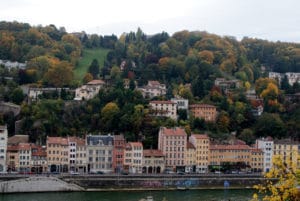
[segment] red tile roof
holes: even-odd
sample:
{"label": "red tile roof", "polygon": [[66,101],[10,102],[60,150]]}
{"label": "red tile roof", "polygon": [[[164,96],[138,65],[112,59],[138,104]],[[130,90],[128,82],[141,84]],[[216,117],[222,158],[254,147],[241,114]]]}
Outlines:
{"label": "red tile roof", "polygon": [[252,148],[247,145],[210,145],[210,148],[208,149],[213,150],[246,150],[244,149],[248,150],[251,150]]}
{"label": "red tile roof", "polygon": [[143,156],[150,157],[152,156],[157,157],[164,157],[164,153],[163,155],[162,151],[158,150],[148,149],[147,150],[143,150]]}
{"label": "red tile roof", "polygon": [[217,108],[213,105],[205,104],[194,104],[190,105],[190,108]]}
{"label": "red tile roof", "polygon": [[191,136],[195,137],[197,139],[209,139],[208,135],[206,134],[192,134]]}
{"label": "red tile roof", "polygon": [[93,80],[89,82],[88,81],[87,85],[102,85],[106,83],[102,80]]}
{"label": "red tile roof", "polygon": [[161,132],[165,135],[172,135],[185,136],[187,135],[184,129],[177,127],[171,128],[161,127]]}
{"label": "red tile roof", "polygon": [[68,145],[68,140],[66,138],[58,137],[47,137],[47,144],[57,144],[64,145]]}

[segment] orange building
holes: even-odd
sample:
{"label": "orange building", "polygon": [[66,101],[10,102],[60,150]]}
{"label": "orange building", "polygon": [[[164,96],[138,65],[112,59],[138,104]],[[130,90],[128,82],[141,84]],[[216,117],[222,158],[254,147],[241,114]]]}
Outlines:
{"label": "orange building", "polygon": [[190,173],[194,171],[196,163],[196,149],[194,145],[190,142],[188,140],[187,145],[186,152],[185,157],[186,155],[185,160],[185,172],[186,172]]}
{"label": "orange building", "polygon": [[124,153],[126,142],[126,141],[123,135],[113,135],[114,139],[113,156],[113,168],[114,172],[118,172],[122,171],[124,167],[123,168],[124,162]]}
{"label": "orange building", "polygon": [[253,148],[251,151],[251,162],[250,164],[252,173],[253,172],[262,172],[263,170],[263,166],[264,154],[262,150],[261,149]]}
{"label": "orange building", "polygon": [[200,118],[205,120],[206,121],[215,122],[216,120],[217,110],[216,112],[216,107],[212,105],[204,104],[192,104],[194,105],[190,105],[190,107],[189,107],[191,115],[196,118]]}
{"label": "orange building", "polygon": [[68,157],[69,151],[69,147],[68,140],[67,138],[57,137],[47,137],[47,155],[48,167],[48,171],[53,172],[68,172],[69,170],[69,155]]}

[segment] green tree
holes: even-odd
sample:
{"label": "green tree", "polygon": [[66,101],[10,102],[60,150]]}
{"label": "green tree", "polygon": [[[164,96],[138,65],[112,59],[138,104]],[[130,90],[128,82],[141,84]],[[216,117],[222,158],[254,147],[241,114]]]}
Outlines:
{"label": "green tree", "polygon": [[97,59],[93,59],[93,60],[89,67],[88,72],[92,74],[94,79],[96,79],[98,77],[100,69],[99,71],[99,64]]}
{"label": "green tree", "polygon": [[279,138],[283,138],[286,137],[286,129],[284,124],[282,120],[278,114],[272,113],[263,113],[259,118],[254,126],[255,130],[256,136],[270,136]]}
{"label": "green tree", "polygon": [[240,139],[244,141],[248,144],[250,145],[254,142],[255,138],[255,136],[253,130],[252,130],[248,128],[247,128],[245,129],[244,129],[238,137]]}
{"label": "green tree", "polygon": [[51,85],[57,87],[61,87],[70,85],[73,79],[73,69],[72,65],[68,62],[64,61],[62,61],[50,68],[46,74],[45,75],[45,80]]}
{"label": "green tree", "polygon": [[117,104],[113,102],[109,102],[102,108],[101,113],[101,122],[104,131],[109,132],[114,131],[118,129],[118,125],[119,121],[118,122],[118,117],[120,110]]}
{"label": "green tree", "polygon": [[17,104],[21,104],[24,99],[24,95],[22,89],[20,88],[15,88],[12,92],[11,97],[10,97],[12,101],[13,102]]}

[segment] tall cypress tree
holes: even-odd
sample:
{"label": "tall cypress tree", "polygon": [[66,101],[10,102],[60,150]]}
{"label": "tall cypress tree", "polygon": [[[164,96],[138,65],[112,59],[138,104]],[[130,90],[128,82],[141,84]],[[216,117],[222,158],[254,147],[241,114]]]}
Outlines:
{"label": "tall cypress tree", "polygon": [[90,66],[89,67],[88,71],[92,74],[94,79],[96,79],[98,77],[99,71],[99,64],[97,59],[93,59],[93,60]]}

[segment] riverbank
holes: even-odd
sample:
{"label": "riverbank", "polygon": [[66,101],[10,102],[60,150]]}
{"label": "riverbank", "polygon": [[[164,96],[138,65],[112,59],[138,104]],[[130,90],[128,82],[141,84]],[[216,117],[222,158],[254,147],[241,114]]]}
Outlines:
{"label": "riverbank", "polygon": [[0,191],[3,193],[39,192],[67,192],[72,191],[77,192],[88,191],[86,192],[97,191],[146,191],[182,190],[215,189],[250,189],[257,184],[263,183],[265,180],[262,176],[244,175],[245,176],[237,175],[205,175],[207,176],[199,175],[140,175],[82,175],[71,176],[69,175],[63,176],[33,176],[3,177],[0,178]]}

